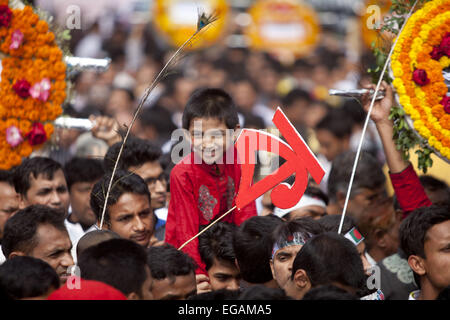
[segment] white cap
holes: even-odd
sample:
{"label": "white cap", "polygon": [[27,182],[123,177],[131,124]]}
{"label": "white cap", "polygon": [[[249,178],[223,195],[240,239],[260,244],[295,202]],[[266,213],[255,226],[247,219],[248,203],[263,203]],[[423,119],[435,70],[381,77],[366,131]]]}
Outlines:
{"label": "white cap", "polygon": [[300,200],[296,205],[292,207],[287,209],[283,209],[276,207],[275,208],[273,212],[273,214],[281,218],[291,211],[302,208],[303,207],[314,205],[326,208],[326,203],[322,200],[318,198],[312,197],[305,194],[304,194]]}

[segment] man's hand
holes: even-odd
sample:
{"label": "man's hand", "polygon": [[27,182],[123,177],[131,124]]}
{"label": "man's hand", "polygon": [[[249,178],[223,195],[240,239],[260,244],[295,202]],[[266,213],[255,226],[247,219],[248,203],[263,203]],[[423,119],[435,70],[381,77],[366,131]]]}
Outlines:
{"label": "man's hand", "polygon": [[[392,87],[383,81],[380,86],[380,90],[385,90],[385,96],[383,99],[375,101],[372,110],[370,118],[378,125],[381,124],[387,124],[392,126],[392,122],[389,119],[390,111],[393,104],[393,92]],[[365,111],[368,112],[370,105],[372,99],[370,94],[368,93],[362,97],[362,101],[363,105]],[[370,83],[370,85],[363,86],[368,89],[376,90],[376,85]]]}
{"label": "man's hand", "polygon": [[196,276],[197,294],[208,292],[212,291],[211,286],[209,282],[209,278],[206,275],[202,274],[197,274]]}
{"label": "man's hand", "polygon": [[121,137],[119,133],[119,125],[115,119],[109,117],[103,116],[90,116],[89,119],[95,123],[93,128],[91,130],[93,136],[106,142],[110,146],[116,143],[121,141]]}

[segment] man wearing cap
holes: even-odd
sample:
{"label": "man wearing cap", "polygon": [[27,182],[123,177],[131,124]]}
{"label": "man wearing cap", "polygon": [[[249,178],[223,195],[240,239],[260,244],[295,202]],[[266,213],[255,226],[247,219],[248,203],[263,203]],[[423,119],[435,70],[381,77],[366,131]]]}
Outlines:
{"label": "man wearing cap", "polygon": [[282,209],[275,206],[273,214],[283,219],[288,221],[303,217],[310,217],[316,220],[321,218],[322,216],[326,215],[326,208],[328,204],[328,197],[319,188],[313,187],[308,187],[298,203],[294,206],[287,209]]}

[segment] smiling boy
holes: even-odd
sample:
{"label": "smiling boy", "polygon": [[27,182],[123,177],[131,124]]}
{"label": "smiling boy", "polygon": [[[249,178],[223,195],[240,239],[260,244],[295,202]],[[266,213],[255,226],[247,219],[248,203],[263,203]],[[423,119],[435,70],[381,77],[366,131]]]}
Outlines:
{"label": "smiling boy", "polygon": [[[199,89],[194,92],[188,102],[184,111],[182,120],[183,128],[189,132],[192,152],[183,158],[172,170],[170,178],[170,186],[171,198],[167,217],[165,238],[166,242],[178,248],[198,233],[201,225],[206,225],[233,207],[241,176],[241,171],[234,148],[233,135],[229,134],[231,129],[234,134],[239,127],[239,123],[237,110],[231,97],[221,89]],[[248,218],[256,215],[256,207],[254,201],[239,211],[235,210],[225,217],[223,221],[239,225]],[[198,250],[198,238],[183,247],[183,251],[190,255],[198,265],[197,274],[207,274]]]}

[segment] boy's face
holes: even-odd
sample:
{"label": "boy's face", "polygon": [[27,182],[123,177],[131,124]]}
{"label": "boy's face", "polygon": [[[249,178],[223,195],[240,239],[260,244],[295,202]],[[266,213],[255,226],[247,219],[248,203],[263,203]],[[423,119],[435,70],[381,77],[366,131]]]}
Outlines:
{"label": "boy's face", "polygon": [[281,288],[285,289],[287,282],[290,280],[292,272],[292,266],[296,256],[302,247],[302,245],[290,245],[278,250],[270,261],[271,268],[273,277]]}
{"label": "boy's face", "polygon": [[193,151],[202,158],[204,162],[208,164],[219,163],[223,163],[222,158],[224,153],[233,142],[233,136],[234,130],[228,129],[224,121],[216,118],[194,118],[191,122],[189,129],[190,137]]}
{"label": "boy's face", "polygon": [[316,137],[320,144],[320,153],[326,157],[328,161],[332,161],[340,154],[345,151],[349,150],[350,145],[349,144],[350,138],[346,137],[341,139],[332,134],[329,130],[319,129],[316,133]]}
{"label": "boy's face", "polygon": [[239,289],[240,283],[240,273],[236,265],[228,261],[225,261],[214,258],[214,262],[208,271],[208,275],[210,280],[211,288],[213,291],[223,289],[231,290],[235,290]]}

